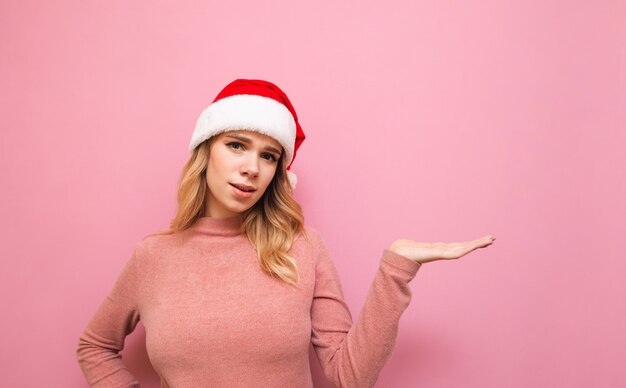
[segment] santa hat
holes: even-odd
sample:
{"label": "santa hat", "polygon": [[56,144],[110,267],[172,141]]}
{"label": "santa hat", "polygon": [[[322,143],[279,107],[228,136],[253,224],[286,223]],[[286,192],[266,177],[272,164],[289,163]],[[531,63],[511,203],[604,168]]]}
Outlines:
{"label": "santa hat", "polygon": [[288,177],[292,187],[295,188],[297,181],[296,175],[290,169],[300,144],[304,141],[305,137],[294,109],[285,93],[273,83],[261,80],[237,79],[226,86],[208,107],[203,110],[198,119],[189,146],[189,151],[193,151],[202,142],[219,133],[234,130],[252,130],[270,136],[279,142],[284,150]]}

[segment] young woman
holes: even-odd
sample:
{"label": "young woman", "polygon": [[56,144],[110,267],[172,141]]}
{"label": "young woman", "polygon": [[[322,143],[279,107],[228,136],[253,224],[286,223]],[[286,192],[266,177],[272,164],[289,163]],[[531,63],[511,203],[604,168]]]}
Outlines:
{"label": "young woman", "polygon": [[385,249],[362,311],[354,324],[334,265],[320,232],[306,225],[300,207],[290,194],[297,181],[289,169],[305,137],[294,109],[287,97],[277,86],[267,81],[238,79],[227,85],[199,117],[190,144],[191,155],[183,170],[178,189],[178,209],[169,229],[146,237],[136,244],[130,257],[111,291],[80,336],[76,357],[88,382],[93,387],[138,387],[139,383],[123,364],[120,354],[126,337],[141,319],[146,331],[146,347],[151,363],[161,379],[161,387],[312,387],[308,350],[311,342],[327,379],[336,387],[372,387],[395,347],[399,320],[412,298],[409,284],[422,264],[430,261],[459,258],[476,249],[490,245],[495,239],[489,236],[465,243],[422,243],[401,239]]}

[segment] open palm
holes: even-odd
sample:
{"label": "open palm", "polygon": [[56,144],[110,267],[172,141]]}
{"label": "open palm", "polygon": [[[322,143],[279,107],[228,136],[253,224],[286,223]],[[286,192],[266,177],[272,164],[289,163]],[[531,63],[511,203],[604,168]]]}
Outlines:
{"label": "open palm", "polygon": [[495,237],[488,235],[478,239],[465,242],[458,242],[446,243],[440,242],[430,243],[418,242],[406,239],[398,239],[391,244],[389,250],[419,263],[425,263],[438,260],[450,260],[459,258],[467,254],[476,249],[486,247],[490,245],[495,241]]}

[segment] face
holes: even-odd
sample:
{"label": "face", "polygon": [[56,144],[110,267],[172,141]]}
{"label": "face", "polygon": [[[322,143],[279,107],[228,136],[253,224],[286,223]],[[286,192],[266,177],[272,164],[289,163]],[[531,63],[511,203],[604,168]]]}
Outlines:
{"label": "face", "polygon": [[242,130],[220,133],[211,146],[209,160],[206,171],[206,178],[208,187],[206,216],[217,218],[227,218],[239,215],[253,206],[262,196],[274,177],[282,150],[282,146],[275,139],[257,132]]}

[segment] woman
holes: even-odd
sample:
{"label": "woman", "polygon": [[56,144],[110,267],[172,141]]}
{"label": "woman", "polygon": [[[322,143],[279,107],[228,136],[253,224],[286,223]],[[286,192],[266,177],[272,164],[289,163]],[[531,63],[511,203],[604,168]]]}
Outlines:
{"label": "woman", "polygon": [[478,248],[490,245],[494,239],[490,236],[464,243],[422,243],[400,239],[383,251],[379,268],[357,321],[353,323],[334,264],[319,231],[305,225],[301,208],[290,194],[296,183],[295,175],[289,170],[298,148],[305,138],[292,105],[285,94],[275,85],[267,81],[239,79],[226,86],[198,119],[190,144],[191,157],[184,167],[178,190],[178,209],[169,229],[146,237],[138,243],[111,291],[80,337],[77,353],[79,363],[90,386],[136,387],[140,385],[122,362],[120,355],[126,337],[141,319],[146,331],[146,348],[152,364],[161,379],[162,387],[312,387],[308,349],[311,342],[325,375],[336,387],[372,387],[395,346],[399,319],[411,300],[409,284],[423,263],[443,259],[456,259]]}

